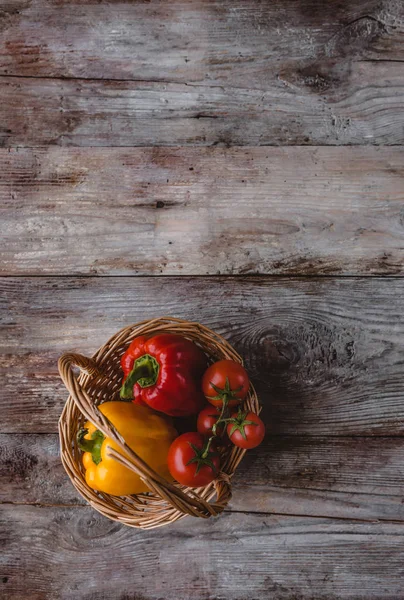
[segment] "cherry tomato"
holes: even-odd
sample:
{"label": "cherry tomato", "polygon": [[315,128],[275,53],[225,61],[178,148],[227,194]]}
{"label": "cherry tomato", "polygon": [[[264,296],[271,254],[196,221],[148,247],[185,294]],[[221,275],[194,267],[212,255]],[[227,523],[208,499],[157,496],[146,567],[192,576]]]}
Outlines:
{"label": "cherry tomato", "polygon": [[234,445],[244,449],[250,449],[259,445],[265,437],[265,425],[258,415],[252,412],[238,410],[238,413],[231,414],[231,419],[228,423],[227,427],[227,431],[229,438]]}
{"label": "cherry tomato", "polygon": [[213,405],[218,407],[222,407],[222,403],[227,400],[227,405],[231,407],[237,405],[244,399],[248,392],[249,388],[249,377],[242,365],[231,360],[221,360],[211,365],[203,375],[202,384],[202,390],[207,400]]}
{"label": "cherry tomato", "polygon": [[[220,411],[216,408],[209,404],[199,413],[197,421],[197,428],[198,432],[205,436],[211,437],[213,433],[212,428],[216,422],[220,415]],[[222,435],[224,428],[224,424],[222,423],[216,428],[216,435]]]}
{"label": "cherry tomato", "polygon": [[206,457],[202,457],[206,441],[202,434],[195,432],[189,432],[182,435],[175,439],[170,448],[168,454],[168,467],[171,474],[179,483],[188,487],[199,487],[204,486],[212,482],[218,475],[220,468],[220,460],[218,455],[212,450],[209,451]]}

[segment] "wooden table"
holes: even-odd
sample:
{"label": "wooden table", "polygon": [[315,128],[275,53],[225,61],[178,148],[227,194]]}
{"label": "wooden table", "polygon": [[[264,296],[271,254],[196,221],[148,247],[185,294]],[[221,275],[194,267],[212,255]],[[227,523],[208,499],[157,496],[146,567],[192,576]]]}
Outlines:
{"label": "wooden table", "polygon": [[[172,0],[168,1],[4,0],[0,4],[0,187],[2,223],[1,499],[2,528],[1,598],[16,600],[270,600],[404,599],[404,3],[400,0]],[[243,356],[259,392],[268,433],[264,445],[248,453],[234,479],[234,497],[227,511],[215,520],[188,519],[159,530],[140,532],[107,520],[85,504],[66,477],[59,459],[57,422],[67,394],[57,374],[56,359],[68,349],[90,355],[122,326],[164,314],[197,320],[223,334]]]}

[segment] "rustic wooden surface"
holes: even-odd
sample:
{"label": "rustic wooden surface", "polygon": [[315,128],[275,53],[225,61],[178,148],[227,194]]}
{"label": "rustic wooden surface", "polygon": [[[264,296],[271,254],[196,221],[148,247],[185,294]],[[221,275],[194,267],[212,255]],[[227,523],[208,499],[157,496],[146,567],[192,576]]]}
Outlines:
{"label": "rustic wooden surface", "polygon": [[311,71],[299,72],[303,87],[321,90],[329,80],[338,87],[327,72],[316,81],[316,68],[329,58],[341,63],[404,59],[404,42],[401,35],[404,27],[404,8],[400,0],[341,0],[332,3],[321,0],[275,0],[271,2],[243,0],[184,0],[133,2],[97,2],[85,0],[7,0],[3,9],[3,31],[0,48],[0,73],[10,75],[61,78],[113,79],[189,83],[207,82],[241,87],[266,89],[280,65],[293,72],[299,67],[313,65]]}
{"label": "rustic wooden surface", "polygon": [[30,580],[32,592],[29,599],[56,598],[66,600],[79,597],[88,600],[131,599],[173,600],[195,598],[275,598],[282,600],[306,598],[375,598],[375,590],[389,589],[376,597],[400,598],[402,594],[404,525],[395,523],[369,523],[301,517],[287,517],[264,514],[225,513],[219,519],[192,523],[183,520],[173,528],[139,534],[101,516],[89,507],[40,507],[7,505],[2,514],[1,534],[7,533],[8,546],[20,559],[9,567],[9,580],[2,586],[13,590],[14,597],[23,597]]}
{"label": "rustic wooden surface", "polygon": [[[299,74],[291,73],[292,83],[282,81],[280,73],[273,73],[269,90],[217,87],[204,84],[192,85],[151,81],[77,80],[13,77],[3,76],[0,91],[0,122],[8,125],[0,130],[0,146],[66,145],[81,146],[220,145],[259,146],[296,144],[307,145],[383,144],[394,145],[403,143],[402,123],[404,111],[402,61],[353,63],[346,73],[346,67],[331,67],[333,82],[330,89],[327,83],[314,91],[299,88]],[[322,80],[321,70],[316,66],[309,79]],[[328,73],[329,65],[321,67]],[[298,86],[293,83],[296,76]]]}
{"label": "rustic wooden surface", "polygon": [[[233,480],[234,496],[229,507],[230,511],[262,513],[274,513],[280,515],[322,516],[331,518],[370,521],[404,521],[403,485],[404,471],[404,450],[401,437],[325,437],[287,436],[270,436],[258,450],[251,451],[240,466]],[[33,504],[41,506],[73,506],[86,504],[67,479],[59,458],[58,434],[0,434],[1,455],[2,461],[0,501],[14,504]]]}
{"label": "rustic wooden surface", "polygon": [[[404,262],[404,155],[403,148],[297,148],[222,148],[70,149],[64,148],[0,150],[0,170],[4,175],[0,193],[6,229],[0,263],[3,274],[149,274],[180,275],[218,274],[402,274]],[[290,170],[285,174],[285,162]]]}
{"label": "rustic wooden surface", "polygon": [[[174,0],[170,1],[6,0],[0,3],[0,204],[2,227],[0,255],[1,290],[0,435],[0,597],[11,600],[404,600],[404,358],[404,3],[400,0]],[[107,520],[85,504],[64,473],[58,454],[57,421],[67,394],[57,375],[56,360],[67,349],[90,355],[121,326],[164,313],[200,321],[224,335],[244,357],[261,399],[268,434],[262,446],[248,453],[234,477],[234,497],[223,516],[206,521],[189,519],[156,531],[138,532]]]}
{"label": "rustic wooden surface", "polygon": [[0,53],[0,72],[4,75],[0,89],[0,144],[6,146],[48,144],[88,146],[174,145],[373,144],[401,144],[403,139],[402,118],[404,109],[402,67],[404,56],[404,8],[401,0],[343,0],[337,4],[320,0],[294,0],[271,2],[247,0],[101,3],[85,0],[71,8],[71,1],[8,0],[4,9]]}
{"label": "rustic wooden surface", "polygon": [[[56,358],[67,348],[90,356],[112,335],[126,324],[166,313],[192,320],[197,319],[227,338],[243,356],[264,405],[263,411],[271,434],[328,435],[404,435],[404,405],[403,401],[404,280],[400,278],[280,278],[236,277],[214,278],[112,277],[52,278],[36,277],[32,278],[3,278],[1,290],[5,305],[3,331],[4,348],[7,353],[1,366],[3,373],[1,409],[3,432],[55,432],[66,394],[57,374]],[[24,419],[18,417],[25,412]]]}

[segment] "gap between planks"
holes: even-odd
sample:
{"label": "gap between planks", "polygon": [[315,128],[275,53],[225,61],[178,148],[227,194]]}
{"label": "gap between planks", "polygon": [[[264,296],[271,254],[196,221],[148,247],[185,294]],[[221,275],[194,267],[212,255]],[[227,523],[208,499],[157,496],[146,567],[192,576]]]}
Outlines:
{"label": "gap between planks", "polygon": [[256,280],[268,278],[273,279],[293,280],[298,279],[302,280],[331,279],[352,279],[359,280],[363,279],[386,280],[390,279],[397,280],[404,278],[404,274],[388,274],[384,275],[376,274],[365,274],[361,275],[355,274],[298,274],[288,275],[290,274],[262,273],[249,273],[245,274],[241,273],[229,274],[201,274],[189,275],[156,273],[147,275],[143,274],[138,275],[118,274],[102,274],[98,275],[88,274],[19,274],[7,273],[0,275],[0,279],[21,278],[46,279],[68,279],[72,278],[83,279],[92,279],[123,278],[140,280],[141,279],[177,279],[181,278],[186,279],[243,279]]}
{"label": "gap between planks", "polygon": [[[262,88],[228,85],[227,83],[219,84],[201,83],[189,81],[184,81],[172,79],[156,78],[136,78],[130,77],[126,78],[102,77],[68,76],[58,75],[60,76],[46,75],[27,75],[8,73],[0,73],[0,80],[4,78],[11,79],[30,79],[35,80],[68,81],[102,82],[127,83],[143,83],[147,84],[152,83],[174,85],[183,85],[195,88],[201,87],[205,89],[240,90],[256,91],[263,92]],[[350,64],[373,63],[404,63],[404,59],[369,58],[369,59],[364,58],[359,60],[350,60]]]}
{"label": "gap between planks", "polygon": [[[317,519],[323,519],[340,521],[376,523],[404,524],[404,520],[397,519],[375,518],[344,517],[340,516],[318,515],[311,515],[295,513],[272,512],[245,510],[236,510],[226,509],[222,512],[229,514],[256,515],[282,517]],[[80,509],[84,509],[89,508],[90,504],[59,504],[32,502],[22,502],[0,501],[0,506],[30,506],[38,508],[57,508]]]}

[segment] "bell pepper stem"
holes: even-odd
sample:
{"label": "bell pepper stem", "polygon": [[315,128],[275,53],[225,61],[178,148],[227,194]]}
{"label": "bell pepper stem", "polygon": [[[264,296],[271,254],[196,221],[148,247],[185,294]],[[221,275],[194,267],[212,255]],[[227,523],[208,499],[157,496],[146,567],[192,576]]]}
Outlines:
{"label": "bell pepper stem", "polygon": [[157,380],[159,372],[159,365],[154,357],[146,354],[137,359],[132,370],[126,378],[120,391],[120,398],[123,400],[132,400],[134,396],[133,389],[135,384],[138,383],[142,388],[151,386],[155,384]]}
{"label": "bell pepper stem", "polygon": [[133,399],[133,388],[136,382],[143,377],[147,377],[148,371],[143,367],[137,367],[132,370],[126,379],[120,391],[120,398],[124,400]]}
{"label": "bell pepper stem", "polygon": [[78,431],[77,438],[78,445],[80,449],[84,452],[92,452],[94,448],[95,443],[95,439],[86,439],[84,436],[88,434],[88,429],[83,428]]}
{"label": "bell pepper stem", "polygon": [[91,453],[93,461],[97,466],[101,461],[101,447],[105,437],[98,429],[92,434],[91,439],[86,439],[85,437],[88,433],[88,429],[83,428],[78,431],[77,436],[77,442],[79,447],[82,451]]}

